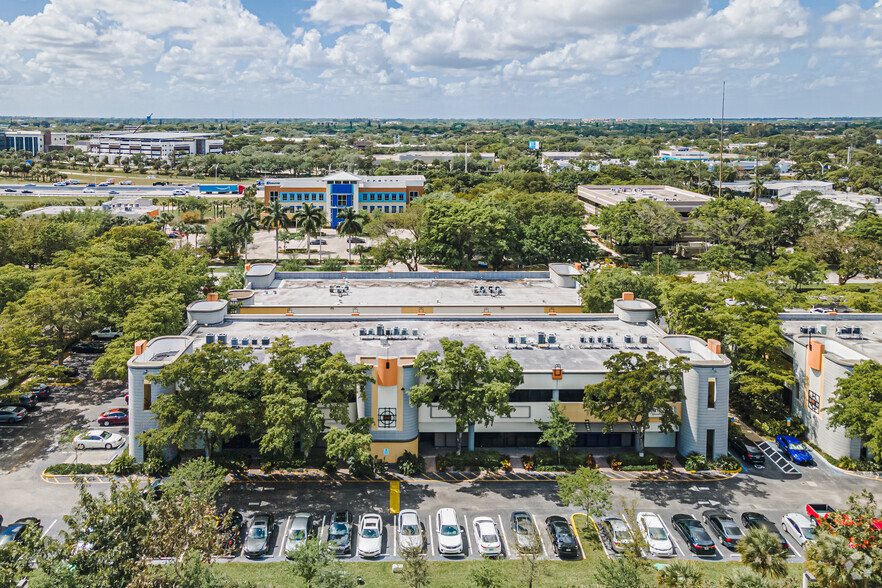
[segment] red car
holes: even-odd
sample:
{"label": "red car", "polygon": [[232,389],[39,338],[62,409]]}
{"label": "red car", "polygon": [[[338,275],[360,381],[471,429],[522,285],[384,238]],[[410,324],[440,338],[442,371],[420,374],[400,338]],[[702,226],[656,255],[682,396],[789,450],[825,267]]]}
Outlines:
{"label": "red car", "polygon": [[98,418],[98,422],[100,426],[121,425],[128,425],[128,408],[114,408],[102,413]]}

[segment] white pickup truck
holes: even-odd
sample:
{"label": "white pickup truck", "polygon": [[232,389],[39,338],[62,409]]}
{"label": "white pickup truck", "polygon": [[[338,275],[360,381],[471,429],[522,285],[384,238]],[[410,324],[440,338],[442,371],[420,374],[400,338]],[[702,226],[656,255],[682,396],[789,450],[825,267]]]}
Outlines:
{"label": "white pickup truck", "polygon": [[105,340],[114,339],[122,335],[122,332],[115,331],[112,327],[106,327],[92,332],[91,335],[94,339]]}

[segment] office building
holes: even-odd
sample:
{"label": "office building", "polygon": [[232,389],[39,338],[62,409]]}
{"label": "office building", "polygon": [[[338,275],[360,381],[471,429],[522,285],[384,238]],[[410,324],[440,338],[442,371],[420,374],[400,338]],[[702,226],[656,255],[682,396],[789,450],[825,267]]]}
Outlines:
{"label": "office building", "polygon": [[713,200],[713,197],[687,190],[663,185],[629,186],[625,185],[606,186],[602,185],[579,185],[577,189],[577,196],[582,201],[587,213],[591,215],[598,214],[602,208],[616,205],[626,201],[630,198],[637,200],[644,199],[649,199],[662,202],[671,207],[685,217],[695,208]]}
{"label": "office building", "polygon": [[130,158],[136,154],[150,160],[160,159],[171,163],[182,157],[190,155],[223,154],[223,138],[213,138],[213,134],[207,133],[173,132],[143,132],[139,133],[107,132],[91,138],[89,142],[89,154],[101,158],[106,157],[109,164],[114,164],[120,158]]}
{"label": "office building", "polygon": [[[397,163],[416,161],[420,161],[427,164],[430,164],[436,161],[443,162],[449,162],[458,157],[465,158],[465,152],[443,151],[408,151],[399,153],[385,154],[377,154],[373,155],[373,161],[378,164],[384,161],[391,161]],[[481,152],[471,153],[468,154],[470,161],[477,158],[482,160],[495,161],[495,154],[488,152]]]}
{"label": "office building", "polygon": [[[285,334],[301,345],[330,343],[332,352],[342,352],[350,362],[362,363],[375,380],[349,406],[349,416],[373,418],[371,453],[391,462],[407,450],[416,453],[423,448],[451,448],[456,445],[455,421],[437,406],[411,407],[408,391],[420,381],[413,364],[420,351],[436,351],[444,337],[480,346],[491,357],[509,353],[524,368],[523,382],[509,398],[514,411],[509,417],[497,417],[491,426],[476,426],[476,446],[494,447],[535,446],[541,434],[535,420],[549,418],[548,403],[557,398],[577,430],[577,447],[632,447],[635,441],[632,429],[623,421],[605,433],[598,419],[583,409],[584,386],[602,381],[606,372],[603,362],[621,351],[685,358],[689,366],[684,375],[685,399],[674,406],[682,419],[678,432],[662,433],[654,420],[646,435],[646,445],[684,454],[696,451],[714,458],[727,453],[729,359],[720,353],[720,342],[666,333],[654,323],[655,305],[626,293],[616,300],[610,313],[583,314],[577,290],[579,267],[555,263],[548,272],[424,272],[379,274],[366,272],[317,274],[277,272],[273,264],[256,264],[247,268],[245,289],[231,292],[229,301],[215,298],[194,302],[188,308],[188,327],[182,334],[135,343],[135,355],[128,361],[129,437],[136,459],[143,460],[143,450],[136,436],[155,425],[149,408],[158,396],[175,390],[145,381],[145,377],[210,343],[251,349],[256,361],[265,362],[273,340]],[[326,427],[340,426],[326,419]]]}
{"label": "office building", "polygon": [[157,217],[160,211],[160,207],[153,204],[152,198],[146,198],[123,196],[118,196],[97,206],[85,206],[59,205],[36,208],[22,212],[22,219],[34,216],[55,216],[67,212],[76,212],[90,210],[99,210],[108,212],[113,215],[136,220],[145,214],[151,217]]}
{"label": "office building", "polygon": [[287,208],[290,212],[294,212],[304,204],[309,203],[324,210],[329,225],[334,229],[338,223],[338,212],[344,208],[353,208],[370,213],[377,210],[387,213],[401,213],[413,199],[423,194],[425,179],[423,175],[361,176],[346,172],[337,172],[323,177],[279,179],[270,178],[265,181],[264,190],[264,205],[277,201]]}

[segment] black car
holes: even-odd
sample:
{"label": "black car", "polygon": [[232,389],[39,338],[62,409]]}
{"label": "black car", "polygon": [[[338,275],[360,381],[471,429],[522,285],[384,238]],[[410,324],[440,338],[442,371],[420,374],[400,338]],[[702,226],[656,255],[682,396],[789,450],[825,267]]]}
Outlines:
{"label": "black car", "polygon": [[715,544],[700,522],[690,515],[682,514],[678,514],[673,516],[671,520],[674,530],[682,536],[690,550],[697,555],[704,556],[716,555],[716,548]]}
{"label": "black car", "polygon": [[77,353],[94,354],[101,354],[104,350],[104,345],[100,343],[88,341],[89,342],[81,342],[74,345],[71,348],[72,351]]}
{"label": "black car", "polygon": [[243,555],[247,558],[257,558],[268,554],[270,550],[270,540],[274,524],[272,513],[257,512],[252,518],[244,541]]}
{"label": "black car", "polygon": [[33,192],[33,191],[25,189],[20,192],[23,194],[32,194]]}
{"label": "black car", "polygon": [[44,400],[48,399],[52,388],[46,384],[42,383],[40,384],[36,384],[32,386],[32,394],[36,396],[38,400]]}
{"label": "black car", "polygon": [[763,465],[765,461],[764,453],[758,448],[750,443],[745,439],[730,437],[728,443],[729,450],[744,462],[750,465]]}
{"label": "black car", "polygon": [[720,511],[712,510],[703,512],[703,520],[713,534],[717,536],[725,546],[734,551],[743,536],[743,532],[740,528],[730,516]]}
{"label": "black car", "polygon": [[142,495],[145,499],[157,501],[161,499],[164,489],[163,484],[163,479],[157,479],[152,482],[142,491]]}
{"label": "black car", "polygon": [[0,546],[1,546],[14,541],[19,541],[21,537],[28,525],[36,525],[39,531],[43,528],[39,519],[32,517],[27,517],[25,518],[19,519],[5,529],[0,534]]}
{"label": "black car", "polygon": [[328,550],[336,555],[341,555],[351,553],[352,514],[349,511],[343,510],[332,513],[329,525],[328,538]]}
{"label": "black car", "polygon": [[789,544],[774,524],[766,517],[760,513],[754,512],[744,512],[741,517],[741,523],[748,532],[753,529],[764,528],[774,537],[779,540],[782,551],[786,553],[789,551]]}
{"label": "black car", "polygon": [[36,395],[32,393],[25,393],[18,396],[17,400],[0,401],[0,406],[19,406],[31,411],[37,407],[37,401],[38,399]]}
{"label": "black car", "polygon": [[551,516],[546,518],[545,522],[551,541],[554,552],[560,556],[578,556],[578,551],[575,538],[569,524],[565,518],[560,516]]}

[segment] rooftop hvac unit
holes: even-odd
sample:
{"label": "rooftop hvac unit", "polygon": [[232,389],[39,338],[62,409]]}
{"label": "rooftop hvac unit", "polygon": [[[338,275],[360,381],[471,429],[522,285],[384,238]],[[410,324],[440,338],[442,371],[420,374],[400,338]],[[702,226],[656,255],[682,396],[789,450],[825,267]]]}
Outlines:
{"label": "rooftop hvac unit", "polygon": [[205,342],[206,344],[210,344],[215,342],[215,335],[212,333],[207,333],[205,337]]}
{"label": "rooftop hvac unit", "polygon": [[630,335],[625,335],[624,338],[624,342],[627,344],[631,344],[633,341],[633,337]]}
{"label": "rooftop hvac unit", "polygon": [[227,343],[227,334],[223,333],[218,333],[217,336],[217,342],[222,345],[226,345]]}
{"label": "rooftop hvac unit", "polygon": [[549,345],[555,345],[557,342],[557,338],[556,334],[552,333],[550,333],[547,340]]}
{"label": "rooftop hvac unit", "polygon": [[248,347],[249,345],[249,340],[246,336],[245,338],[242,338],[240,344],[243,347]]}
{"label": "rooftop hvac unit", "polygon": [[858,336],[862,336],[862,327],[852,327],[852,335]]}
{"label": "rooftop hvac unit", "polygon": [[398,328],[397,326],[393,328],[393,336],[399,336],[400,332],[399,326]]}
{"label": "rooftop hvac unit", "polygon": [[524,347],[527,343],[527,337],[525,336],[520,336],[520,342],[519,340],[520,345],[524,345]]}
{"label": "rooftop hvac unit", "polygon": [[259,338],[255,337],[253,339],[252,337],[251,344],[253,346],[258,346],[259,344]]}
{"label": "rooftop hvac unit", "polygon": [[381,346],[388,346],[388,338],[384,336],[379,338],[381,339],[380,340]]}
{"label": "rooftop hvac unit", "polygon": [[538,345],[542,345],[546,344],[546,334],[543,332],[538,332]]}
{"label": "rooftop hvac unit", "polygon": [[589,344],[594,344],[595,342],[595,337],[593,336],[589,336],[588,339]]}
{"label": "rooftop hvac unit", "polygon": [[375,329],[372,328],[368,329],[368,334],[369,336],[373,336],[374,334],[374,330]]}
{"label": "rooftop hvac unit", "polygon": [[263,337],[262,340],[262,345],[265,347],[270,345],[271,343],[271,338],[269,337]]}
{"label": "rooftop hvac unit", "polygon": [[612,346],[613,344],[613,338],[612,336],[608,336],[607,335],[606,340],[607,345]]}
{"label": "rooftop hvac unit", "polygon": [[813,334],[817,332],[815,327],[800,326],[800,333],[803,334]]}
{"label": "rooftop hvac unit", "polygon": [[419,335],[418,329],[413,329],[412,332],[412,336],[414,337],[418,337]]}
{"label": "rooftop hvac unit", "polygon": [[383,336],[384,334],[384,327],[382,324],[378,324],[376,327],[376,332],[378,336]]}
{"label": "rooftop hvac unit", "polygon": [[850,327],[838,327],[837,326],[836,331],[837,336],[846,335],[851,335],[852,333],[852,328]]}
{"label": "rooftop hvac unit", "polygon": [[360,328],[359,331],[359,336],[361,336],[363,337],[367,335],[367,329],[365,328]]}
{"label": "rooftop hvac unit", "polygon": [[239,341],[237,337],[233,337],[230,341],[230,345],[233,347],[238,347],[239,345]]}
{"label": "rooftop hvac unit", "polygon": [[584,336],[580,336],[580,344],[586,344],[587,342],[587,338]]}
{"label": "rooftop hvac unit", "polygon": [[407,328],[402,328],[401,331],[402,336],[406,337],[409,335],[408,330]]}
{"label": "rooftop hvac unit", "polygon": [[647,336],[643,335],[639,337],[639,343],[644,345],[647,344],[648,341]]}
{"label": "rooftop hvac unit", "polygon": [[827,326],[825,325],[820,325],[816,328],[818,328],[818,334],[825,335],[827,334]]}
{"label": "rooftop hvac unit", "polygon": [[508,336],[508,344],[511,345],[516,345],[516,337],[514,336]]}

